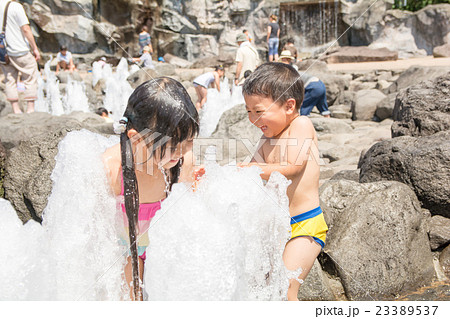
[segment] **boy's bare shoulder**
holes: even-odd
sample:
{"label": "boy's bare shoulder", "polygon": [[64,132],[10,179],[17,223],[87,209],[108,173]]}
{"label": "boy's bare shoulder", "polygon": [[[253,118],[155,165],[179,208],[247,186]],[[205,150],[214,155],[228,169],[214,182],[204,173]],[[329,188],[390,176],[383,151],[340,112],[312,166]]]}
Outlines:
{"label": "boy's bare shoulder", "polygon": [[290,131],[293,135],[299,134],[308,136],[312,136],[311,137],[315,135],[315,131],[314,126],[312,122],[309,117],[305,116],[300,116],[298,117],[292,121]]}

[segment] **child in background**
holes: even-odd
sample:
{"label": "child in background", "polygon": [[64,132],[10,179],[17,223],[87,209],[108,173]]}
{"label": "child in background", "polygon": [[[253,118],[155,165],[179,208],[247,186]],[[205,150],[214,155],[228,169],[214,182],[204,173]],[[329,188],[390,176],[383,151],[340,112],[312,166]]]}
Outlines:
{"label": "child in background", "polygon": [[196,105],[197,110],[200,110],[207,101],[207,89],[210,84],[213,88],[215,86],[220,93],[220,80],[224,75],[224,69],[222,65],[215,67],[215,71],[205,73],[195,78],[193,82],[195,87],[198,98]]}
{"label": "child in background", "polygon": [[115,121],[109,117],[109,112],[106,108],[102,107],[99,107],[95,112],[96,114],[100,116],[104,119],[106,123],[112,123]]}
{"label": "child in background", "polygon": [[[103,160],[112,190],[118,200],[118,205],[126,225],[128,225],[129,236],[122,236],[122,242],[130,247],[132,255],[139,255],[139,265],[133,264],[131,256],[128,257],[124,272],[125,280],[130,287],[140,287],[138,278],[142,281],[144,262],[146,257],[145,250],[148,245],[148,230],[151,219],[155,216],[172,185],[179,181],[185,155],[192,150],[193,138],[198,134],[198,113],[185,89],[178,81],[165,77],[150,80],[137,87],[129,98],[127,107],[117,129],[121,131],[120,143],[108,149],[103,156]],[[139,290],[132,288],[130,292],[131,300],[140,300],[142,295]],[[153,133],[161,133],[156,138],[149,141],[145,140]],[[166,142],[167,137],[171,138]]]}
{"label": "child in background", "polygon": [[149,51],[152,55],[153,53],[153,51],[151,43],[151,38],[149,33],[148,32],[148,28],[147,26],[143,26],[140,33],[139,34],[139,40],[140,52],[138,53],[142,54],[143,52],[144,47],[147,46],[149,47]]}
{"label": "child in background", "polygon": [[69,51],[68,50],[66,46],[61,46],[56,58],[57,59],[56,72],[54,73],[58,74],[60,70],[64,70],[63,71],[67,70],[72,73],[72,72],[76,70],[76,68],[74,64],[71,52]]}
{"label": "child in background", "polygon": [[319,204],[319,176],[320,172],[317,135],[310,119],[305,116],[300,116],[299,111],[303,98],[304,87],[298,73],[292,66],[280,63],[265,63],[256,69],[246,80],[243,87],[243,93],[249,118],[252,124],[260,128],[263,134],[253,159],[247,166],[259,166],[262,170],[261,178],[268,180],[272,172],[277,171],[293,182],[286,191],[289,198],[289,210],[291,217],[291,238],[286,245],[283,257],[286,268],[294,271],[301,267],[302,271],[298,279],[290,279],[290,284],[288,292],[288,300],[297,300],[298,291],[303,279],[307,276],[316,258],[325,244],[326,233],[328,229]]}
{"label": "child in background", "polygon": [[252,40],[252,37],[248,30],[246,29],[244,29],[243,32],[243,34],[245,34],[247,38],[247,42],[248,40],[251,44]]}
{"label": "child in background", "polygon": [[[283,52],[284,50],[288,50],[291,52],[291,56],[295,59],[294,60],[293,62],[297,62],[298,58],[298,53],[297,49],[294,44],[294,40],[293,38],[289,38],[287,41],[287,42],[283,48]],[[300,60],[301,62],[301,59]]]}
{"label": "child in background", "polygon": [[140,63],[142,67],[153,69],[155,69],[155,67],[153,63],[151,53],[150,55],[150,50],[151,50],[149,46],[145,46],[143,49],[143,54],[138,58],[134,58],[133,57],[132,62],[138,62]]}

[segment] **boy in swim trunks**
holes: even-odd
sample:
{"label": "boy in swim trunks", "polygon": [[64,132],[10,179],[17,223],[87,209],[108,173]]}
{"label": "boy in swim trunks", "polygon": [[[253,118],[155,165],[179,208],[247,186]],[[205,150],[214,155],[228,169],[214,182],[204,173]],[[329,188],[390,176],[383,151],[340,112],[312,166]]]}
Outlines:
{"label": "boy in swim trunks", "polygon": [[300,116],[299,111],[304,95],[303,83],[300,79],[298,73],[292,66],[280,63],[265,63],[256,69],[246,80],[243,87],[243,93],[249,118],[252,124],[260,128],[263,134],[255,154],[251,162],[242,166],[259,166],[263,171],[261,178],[268,180],[272,172],[277,171],[281,173],[292,182],[286,191],[289,198],[289,210],[291,217],[291,238],[286,245],[283,257],[286,268],[294,271],[301,267],[302,271],[298,279],[291,279],[288,294],[288,300],[297,300],[298,290],[302,281],[308,274],[325,243],[327,228],[319,202],[319,173],[320,175],[318,144],[317,136],[311,120],[305,116]]}

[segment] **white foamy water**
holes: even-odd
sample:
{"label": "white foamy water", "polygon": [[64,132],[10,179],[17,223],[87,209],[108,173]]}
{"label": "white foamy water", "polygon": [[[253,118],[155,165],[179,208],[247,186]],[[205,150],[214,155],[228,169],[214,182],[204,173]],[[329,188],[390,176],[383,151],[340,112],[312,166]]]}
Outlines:
{"label": "white foamy water", "polygon": [[265,187],[259,175],[259,169],[254,167],[239,170],[235,167],[222,167],[214,164],[206,166],[206,173],[196,192],[182,184],[174,185],[171,196],[164,201],[160,210],[152,221],[149,232],[150,245],[147,249],[146,269],[144,281],[149,300],[281,300],[285,298],[289,284],[282,259],[283,248],[289,237],[289,226],[288,199],[286,195],[286,189],[289,183],[281,174],[275,173]]}
{"label": "white foamy water", "polygon": [[236,105],[245,103],[242,93],[242,86],[233,86],[231,93],[227,77],[220,83],[221,91],[219,92],[214,88],[207,89],[207,101],[203,107],[201,112],[199,137],[209,137],[215,130],[222,114]]}
{"label": "white foamy water", "polygon": [[67,82],[64,96],[61,95],[59,83],[55,73],[51,71],[50,66],[53,57],[50,57],[49,61],[47,61],[44,67],[45,81],[40,75],[38,78],[38,90],[35,110],[39,112],[46,112],[57,116],[70,113],[74,111],[78,111],[89,112],[89,104],[84,83],[80,81],[75,81],[68,75],[68,82]]}
{"label": "white foamy water", "polygon": [[127,60],[122,57],[116,69],[116,72],[106,78],[106,93],[103,105],[108,110],[112,112],[112,117],[115,121],[119,121],[123,114],[126,108],[129,97],[133,91],[133,90],[126,78],[129,76],[128,65]]}
{"label": "white foamy water", "polygon": [[[214,163],[208,163],[204,177],[195,192],[184,184],[176,184],[152,222],[149,231],[150,245],[147,250],[144,279],[145,289],[150,300],[280,300],[286,296],[288,281],[282,259],[282,254],[290,229],[286,189],[289,182],[279,174],[274,174],[265,186],[256,168],[238,169],[234,167],[222,167]],[[2,220],[0,227],[0,300],[118,300],[129,298],[122,279],[125,246],[119,246],[118,239],[122,225],[117,223],[116,201],[111,193],[101,158],[102,152],[119,141],[117,137],[107,138],[85,130],[69,133],[59,145],[55,168],[52,173],[53,188],[44,212],[42,226],[32,220],[23,226],[8,202],[0,199],[0,213]]]}

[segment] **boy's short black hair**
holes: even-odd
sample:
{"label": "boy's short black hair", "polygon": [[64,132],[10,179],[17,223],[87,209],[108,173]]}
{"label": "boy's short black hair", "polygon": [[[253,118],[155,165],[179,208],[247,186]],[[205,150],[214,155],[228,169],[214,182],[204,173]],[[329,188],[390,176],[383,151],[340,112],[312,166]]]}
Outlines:
{"label": "boy's short black hair", "polygon": [[296,109],[299,110],[303,101],[304,95],[304,85],[298,72],[291,66],[283,63],[273,62],[261,64],[245,81],[243,87],[243,96],[257,95],[271,98],[275,103],[284,104],[288,99],[293,98],[296,102]]}

